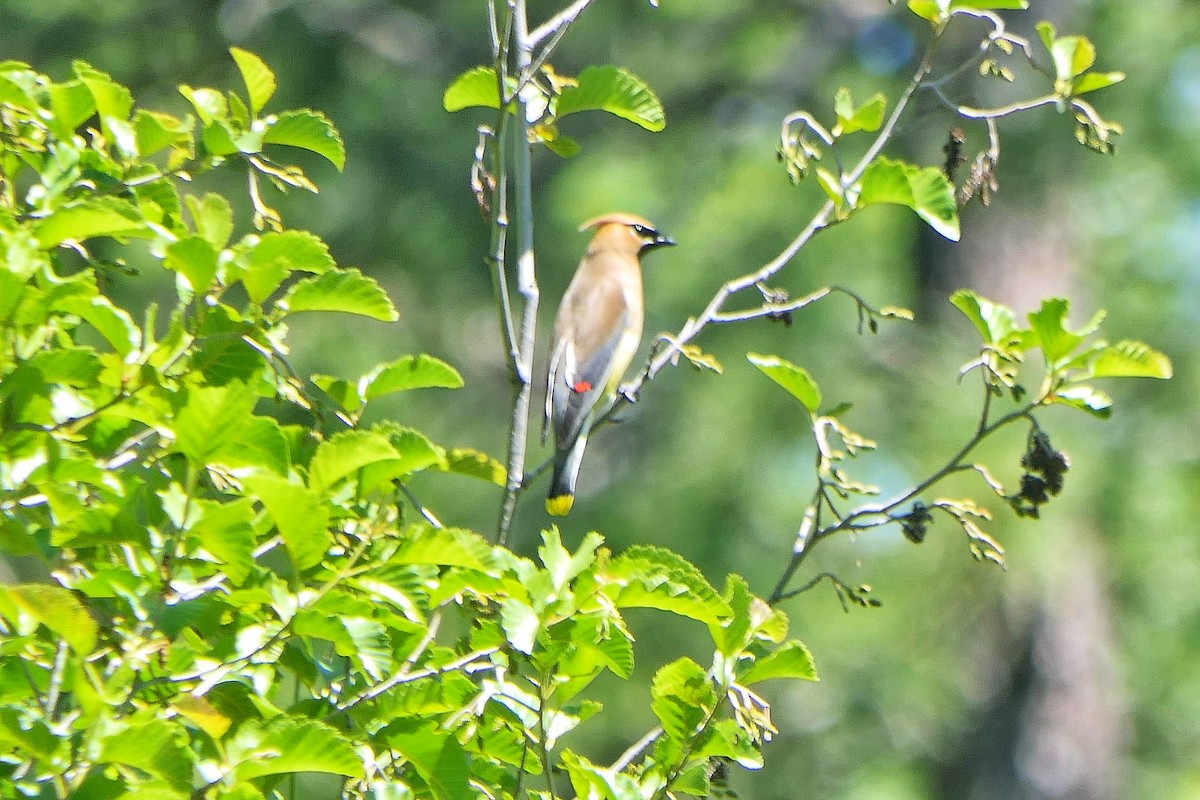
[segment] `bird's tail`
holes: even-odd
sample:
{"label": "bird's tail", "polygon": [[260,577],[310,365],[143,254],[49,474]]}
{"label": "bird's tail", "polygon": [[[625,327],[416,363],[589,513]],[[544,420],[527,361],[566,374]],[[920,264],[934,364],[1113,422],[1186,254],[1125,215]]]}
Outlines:
{"label": "bird's tail", "polygon": [[580,435],[571,448],[556,451],[554,465],[546,507],[549,514],[556,516],[564,516],[569,513],[573,506],[576,483],[587,439],[587,435]]}

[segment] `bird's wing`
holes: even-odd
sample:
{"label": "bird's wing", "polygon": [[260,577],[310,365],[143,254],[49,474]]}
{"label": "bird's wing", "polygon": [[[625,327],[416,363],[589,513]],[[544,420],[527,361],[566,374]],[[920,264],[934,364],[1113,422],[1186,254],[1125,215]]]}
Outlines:
{"label": "bird's wing", "polygon": [[586,292],[571,293],[566,299],[575,309],[565,317],[573,321],[570,329],[560,331],[557,353],[551,367],[550,406],[557,446],[568,446],[577,438],[589,414],[606,390],[615,367],[615,358],[623,340],[629,311],[621,286],[611,281],[600,281],[591,285]]}

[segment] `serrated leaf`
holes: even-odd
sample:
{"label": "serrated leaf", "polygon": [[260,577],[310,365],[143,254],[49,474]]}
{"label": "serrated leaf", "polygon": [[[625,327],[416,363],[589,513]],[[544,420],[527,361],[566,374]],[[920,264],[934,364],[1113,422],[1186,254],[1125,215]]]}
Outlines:
{"label": "serrated leaf", "polygon": [[244,780],[265,776],[304,772],[318,772],[360,778],[364,775],[363,765],[352,744],[334,728],[312,719],[302,719],[281,715],[264,724],[254,720],[247,721],[239,728],[236,738],[240,742],[254,743],[248,748],[247,759],[237,766],[237,779]]}
{"label": "serrated leaf", "polygon": [[325,492],[340,479],[369,464],[387,460],[399,460],[402,456],[383,435],[366,431],[347,431],[338,434],[319,445],[309,467],[309,486],[316,491]]}
{"label": "serrated leaf", "polygon": [[247,496],[260,501],[267,510],[282,537],[297,571],[303,571],[320,563],[331,542],[329,531],[329,508],[318,493],[304,486],[273,475],[259,474],[242,479],[248,490]]}
{"label": "serrated leaf", "polygon": [[940,168],[918,166],[880,156],[867,169],[862,178],[858,206],[866,206],[882,203],[904,205],[914,210],[918,216],[944,237],[952,241],[958,241],[960,234],[957,206],[954,189]]}
{"label": "serrated leaf", "polygon": [[267,119],[268,125],[262,140],[264,144],[276,144],[297,147],[320,155],[332,163],[339,171],[344,168],[346,157],[345,145],[340,133],[332,121],[320,112],[307,109],[300,109],[285,112]]}
{"label": "serrated leaf", "polygon": [[240,586],[249,575],[254,563],[253,551],[255,544],[254,530],[251,524],[255,515],[251,501],[245,497],[225,504],[209,500],[195,501],[199,517],[189,530],[189,535],[196,538],[204,549],[222,563],[224,571],[234,586]]}
{"label": "serrated leaf", "polygon": [[1082,334],[1070,331],[1067,327],[1069,311],[1069,301],[1062,298],[1048,298],[1043,300],[1040,310],[1028,314],[1028,319],[1042,349],[1048,364],[1053,365],[1076,350],[1090,332],[1085,330]]}
{"label": "serrated leaf", "polygon": [[464,385],[461,376],[452,366],[432,356],[422,354],[404,356],[388,364],[381,366],[364,377],[365,390],[362,395],[369,402],[387,394],[422,388],[460,388]]}
{"label": "serrated leaf", "polygon": [[21,616],[26,616],[45,626],[64,641],[79,655],[88,655],[95,648],[99,627],[76,595],[63,587],[45,584],[19,584],[11,586],[0,586],[0,613],[16,625]]}
{"label": "serrated leaf", "polygon": [[506,485],[507,472],[505,466],[500,461],[481,451],[468,448],[455,448],[446,452],[446,464],[445,471],[458,474],[481,479],[502,487]]}
{"label": "serrated leaf", "polygon": [[486,572],[490,570],[493,560],[492,547],[481,535],[465,529],[451,528],[436,529],[426,525],[408,527],[403,536],[404,542],[391,558],[391,563],[416,564],[431,564],[441,566],[456,566]]}
{"label": "serrated leaf", "polygon": [[178,272],[186,278],[193,291],[203,293],[208,291],[216,277],[218,265],[218,252],[208,240],[199,236],[189,236],[170,243],[167,247],[163,263],[166,268]]}
{"label": "serrated leaf", "polygon": [[77,295],[62,298],[55,301],[54,308],[59,311],[80,317],[99,332],[122,358],[126,357],[141,345],[141,332],[132,318],[125,310],[114,305],[107,297],[100,295],[86,297]]}
{"label": "serrated leaf", "polygon": [[629,71],[615,66],[606,65],[586,67],[577,77],[577,85],[564,87],[557,100],[556,117],[560,119],[574,113],[590,110],[602,110],[632,122],[649,131],[661,131],[666,125],[665,113],[659,99],[646,83]]}
{"label": "serrated leaf", "polygon": [[224,386],[200,386],[189,389],[184,405],[175,416],[172,427],[177,449],[198,467],[204,467],[210,458],[234,440],[251,417],[256,398],[243,384],[232,382]]}
{"label": "serrated leaf", "polygon": [[642,545],[630,548],[607,564],[604,574],[616,584],[617,590],[614,602],[618,608],[656,608],[710,624],[721,624],[730,614],[730,608],[696,567],[681,556],[664,548]]}
{"label": "serrated leaf", "polygon": [[396,309],[387,294],[374,278],[363,276],[358,269],[332,269],[316,278],[309,278],[299,281],[290,289],[281,302],[289,314],[307,311],[332,311],[355,314],[387,322],[395,321],[399,317]]}
{"label": "serrated leaf", "polygon": [[1129,340],[1125,340],[1101,349],[1091,363],[1089,372],[1092,377],[1143,377],[1169,379],[1173,374],[1173,367],[1169,357],[1141,342]]}
{"label": "serrated leaf", "polygon": [[818,680],[815,664],[811,653],[803,643],[794,640],[786,643],[778,649],[766,656],[755,661],[749,669],[739,677],[738,682],[746,686],[766,680],[782,678],[814,681]]}
{"label": "serrated leaf", "polygon": [[805,369],[777,356],[748,353],[746,358],[762,372],[800,401],[813,416],[817,414],[822,401],[822,395],[818,385]]}
{"label": "serrated leaf", "polygon": [[233,230],[233,221],[232,208],[228,200],[222,195],[210,192],[199,198],[187,196],[185,201],[194,223],[197,233],[212,245],[218,251],[225,247]]}
{"label": "serrated leaf", "polygon": [[236,63],[247,89],[252,113],[257,116],[260,111],[274,94],[276,87],[275,75],[262,59],[249,51],[236,47],[230,47],[229,51]]}
{"label": "serrated leaf", "polygon": [[[446,111],[453,112],[470,107],[483,107],[500,109],[500,97],[498,80],[496,72],[492,67],[478,66],[458,76],[445,91],[443,97],[443,106]],[[510,89],[515,88],[515,83]]]}
{"label": "serrated leaf", "polygon": [[311,232],[296,230],[280,232],[271,232],[264,235],[250,248],[242,280],[252,300],[257,303],[263,303],[294,270],[320,274],[334,269],[336,265],[325,242]]}
{"label": "serrated leaf", "polygon": [[705,671],[691,659],[681,658],[664,666],[657,671],[652,682],[651,693],[652,698],[651,707],[661,724],[665,733],[672,739],[683,743],[692,739],[716,702],[715,691]]}
{"label": "serrated leaf", "polygon": [[98,762],[131,766],[162,779],[174,789],[181,792],[190,791],[194,764],[194,754],[182,744],[187,741],[186,731],[176,722],[159,719],[151,719],[141,724],[136,724],[104,739]]}
{"label": "serrated leaf", "polygon": [[35,225],[34,234],[40,247],[47,249],[69,240],[81,242],[98,236],[121,237],[147,237],[152,235],[138,207],[127,201],[113,197],[93,197],[68,206],[60,207]]}
{"label": "serrated leaf", "polygon": [[429,796],[436,800],[472,800],[477,796],[468,782],[471,774],[467,763],[467,751],[450,732],[445,731],[435,722],[401,719],[389,725],[381,732],[380,737],[387,747],[413,766],[417,773],[429,788]]}

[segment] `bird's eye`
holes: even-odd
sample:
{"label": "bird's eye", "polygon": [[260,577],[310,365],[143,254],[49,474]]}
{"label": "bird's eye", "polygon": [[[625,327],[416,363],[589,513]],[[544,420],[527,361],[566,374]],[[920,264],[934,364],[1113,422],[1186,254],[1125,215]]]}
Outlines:
{"label": "bird's eye", "polygon": [[640,236],[644,238],[651,239],[657,237],[657,232],[647,226],[639,224],[633,224],[632,227],[635,232]]}

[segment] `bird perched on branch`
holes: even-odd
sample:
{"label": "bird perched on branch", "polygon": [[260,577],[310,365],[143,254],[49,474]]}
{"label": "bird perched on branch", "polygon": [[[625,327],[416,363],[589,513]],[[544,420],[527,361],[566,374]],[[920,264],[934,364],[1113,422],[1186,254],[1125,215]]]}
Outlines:
{"label": "bird perched on branch", "polygon": [[658,232],[649,221],[629,213],[611,213],[585,222],[580,229],[596,231],[561,302],[557,315],[549,368],[543,441],[552,426],[555,446],[553,473],[546,505],[550,515],[566,515],[572,508],[578,472],[596,409],[614,397],[623,376],[638,349],[643,329],[643,295],[640,256],[649,250],[676,243]]}

